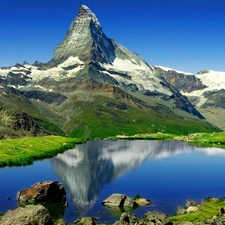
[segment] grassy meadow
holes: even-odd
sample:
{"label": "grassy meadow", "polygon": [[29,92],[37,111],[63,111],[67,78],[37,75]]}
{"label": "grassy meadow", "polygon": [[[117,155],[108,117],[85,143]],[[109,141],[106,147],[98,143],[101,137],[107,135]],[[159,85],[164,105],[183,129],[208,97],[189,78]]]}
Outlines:
{"label": "grassy meadow", "polygon": [[83,141],[77,138],[69,138],[58,136],[47,136],[43,137],[29,137],[17,139],[8,139],[0,140],[0,167],[9,166],[15,166],[26,165],[30,164],[35,160],[52,157],[59,153],[63,152],[68,149],[74,148],[76,143],[82,143]]}
{"label": "grassy meadow", "polygon": [[217,218],[221,216],[220,209],[225,207],[225,199],[223,198],[220,199],[208,198],[203,205],[201,205],[197,211],[188,213],[181,215],[176,214],[172,216],[169,217],[169,218],[174,224],[175,225],[179,224],[185,221],[192,222],[210,221],[215,215]]}
{"label": "grassy meadow", "polygon": [[225,148],[225,132],[202,133],[195,133],[187,135],[186,136],[173,134],[168,133],[164,133],[158,132],[159,133],[147,134],[138,134],[130,136],[122,135],[117,135],[116,138],[121,139],[140,139],[159,140],[179,140],[184,141],[192,145],[198,146],[201,147],[214,147]]}

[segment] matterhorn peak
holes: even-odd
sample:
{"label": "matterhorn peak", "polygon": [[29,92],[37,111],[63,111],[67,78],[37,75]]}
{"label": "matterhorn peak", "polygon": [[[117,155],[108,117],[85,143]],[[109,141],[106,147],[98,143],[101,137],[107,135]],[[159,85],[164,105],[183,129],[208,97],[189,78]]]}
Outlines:
{"label": "matterhorn peak", "polygon": [[70,57],[77,57],[84,63],[94,62],[105,63],[110,63],[115,56],[114,47],[111,40],[107,38],[105,34],[103,33],[102,28],[97,18],[93,12],[85,5],[81,5],[78,11],[78,14],[74,20],[73,20],[69,30],[66,35],[62,43],[59,44],[55,50],[53,59],[56,64],[60,64],[66,60]]}
{"label": "matterhorn peak", "polygon": [[89,7],[85,5],[81,5],[81,6],[78,11],[78,18],[82,18],[89,17],[94,23],[98,28],[101,28],[101,26],[95,14],[91,11]]}

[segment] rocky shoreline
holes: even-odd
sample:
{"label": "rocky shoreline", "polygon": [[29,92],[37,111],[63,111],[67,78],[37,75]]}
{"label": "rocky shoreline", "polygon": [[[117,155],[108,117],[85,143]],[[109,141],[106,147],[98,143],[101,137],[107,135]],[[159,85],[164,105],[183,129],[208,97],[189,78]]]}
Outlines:
{"label": "rocky shoreline", "polygon": [[[17,200],[20,206],[23,206],[13,210],[8,210],[4,216],[0,220],[0,225],[76,225],[98,225],[100,224],[96,218],[88,217],[80,218],[73,222],[68,224],[60,218],[53,218],[52,213],[47,206],[50,204],[56,209],[60,204],[61,211],[65,210],[67,204],[66,199],[66,194],[63,185],[57,181],[48,181],[35,184],[29,188],[22,190],[17,193]],[[175,223],[167,216],[163,213],[156,211],[144,213],[142,220],[130,213],[126,212],[122,213],[119,220],[112,225],[171,225]],[[113,194],[106,199],[102,203],[105,207],[118,208],[135,208],[141,206],[148,205],[152,202],[137,195],[134,199],[122,194]],[[221,225],[225,224],[225,210],[222,206],[217,214],[209,219],[199,222],[182,221],[179,225]],[[205,204],[204,201],[200,204],[192,200],[186,200],[186,206],[178,206],[177,215],[189,214],[198,211],[201,206]],[[59,212],[54,211],[55,214]]]}

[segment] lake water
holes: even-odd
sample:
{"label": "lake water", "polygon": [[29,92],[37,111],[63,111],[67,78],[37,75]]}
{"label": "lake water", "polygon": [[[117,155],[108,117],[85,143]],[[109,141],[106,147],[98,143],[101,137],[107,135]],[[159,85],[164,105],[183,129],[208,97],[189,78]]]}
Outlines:
{"label": "lake water", "polygon": [[[113,218],[111,212],[102,206],[101,202],[113,193],[119,193],[134,197],[137,193],[153,202],[149,207],[140,207],[131,212],[141,219],[145,212],[155,210],[160,211],[168,215],[176,213],[178,205],[185,205],[186,199],[192,199],[199,202],[206,197],[225,197],[225,150],[217,148],[197,148],[180,141],[162,141],[164,142],[141,140],[119,140],[117,141],[91,141],[85,144],[77,145],[75,149],[66,151],[64,154],[60,154],[51,159],[36,162],[32,165],[24,167],[20,167],[4,168],[0,169],[0,213],[4,213],[9,209],[17,208],[16,195],[19,190],[29,187],[37,182],[49,180],[57,180],[63,183],[65,187],[69,204],[64,213],[64,220],[69,223],[80,217],[88,216],[97,217],[100,222],[105,222],[112,223],[118,218]],[[11,196],[11,200],[7,200],[7,196]]]}

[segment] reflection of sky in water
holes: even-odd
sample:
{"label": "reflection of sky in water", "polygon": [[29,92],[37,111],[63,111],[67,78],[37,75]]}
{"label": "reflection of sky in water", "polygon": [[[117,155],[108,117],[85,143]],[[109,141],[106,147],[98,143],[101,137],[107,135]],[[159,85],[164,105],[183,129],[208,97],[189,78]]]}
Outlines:
{"label": "reflection of sky in water", "polygon": [[[0,187],[0,202],[5,204],[0,204],[0,212],[17,207],[15,201],[16,192],[21,189],[28,187],[39,181],[52,180],[58,180],[64,183],[69,199],[69,206],[65,214],[65,218],[69,223],[81,216],[87,216],[100,217],[107,221],[110,214],[100,215],[96,211],[108,211],[100,204],[103,200],[113,193],[122,193],[131,197],[137,194],[152,200],[152,208],[141,207],[135,210],[134,214],[142,216],[147,211],[154,210],[158,210],[168,214],[175,213],[178,205],[184,205],[187,198],[191,198],[199,201],[203,198],[211,196],[222,197],[225,192],[225,182],[223,183],[220,178],[225,176],[224,163],[225,150],[216,148],[197,148],[188,145],[184,142],[176,141],[167,141],[163,142],[140,140],[133,141],[93,141],[82,145],[78,145],[74,150],[70,150],[50,160],[39,161],[28,167],[22,167],[6,168],[0,169],[0,174],[1,180],[5,185]],[[10,201],[5,200],[8,195],[14,198]]]}

